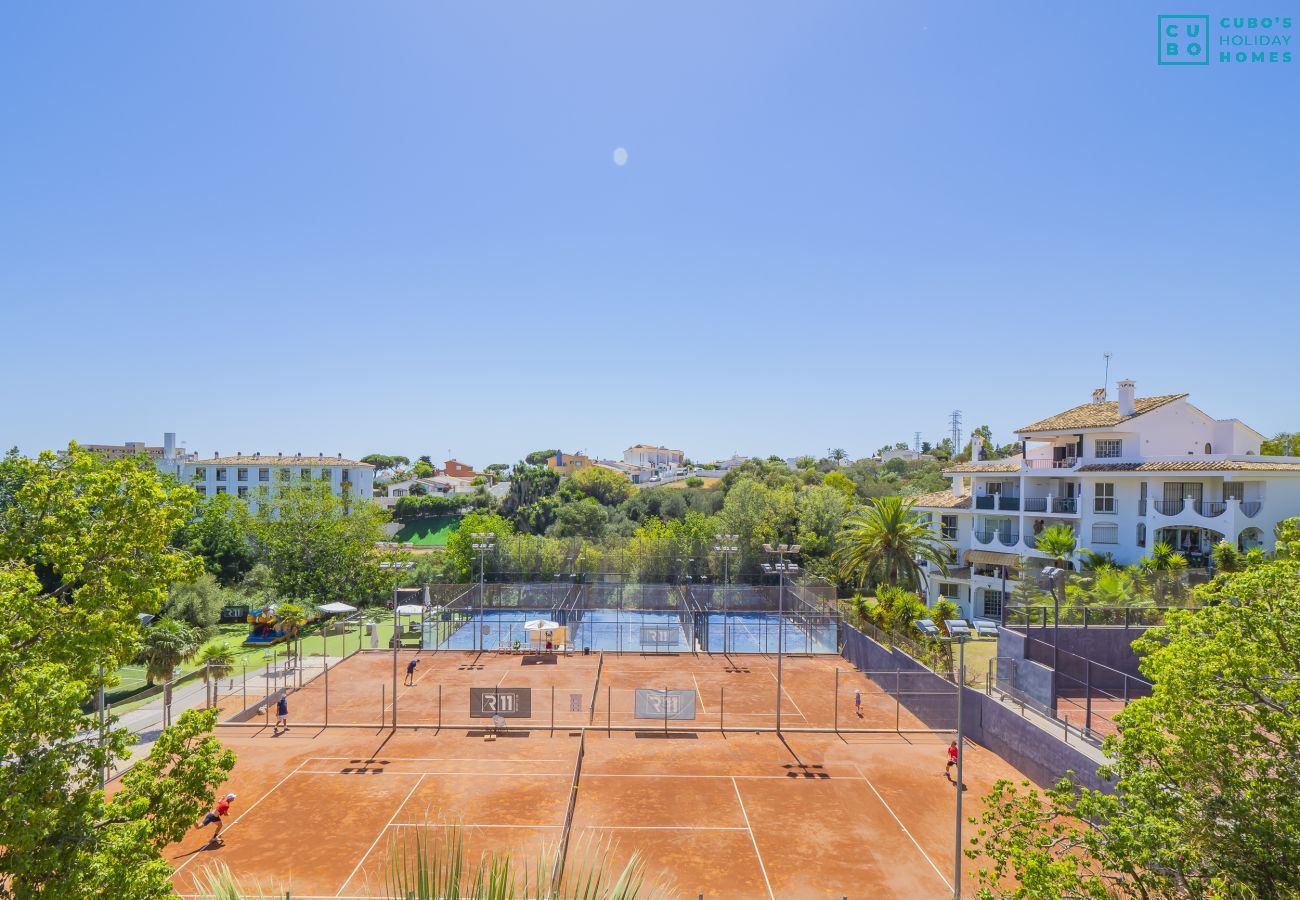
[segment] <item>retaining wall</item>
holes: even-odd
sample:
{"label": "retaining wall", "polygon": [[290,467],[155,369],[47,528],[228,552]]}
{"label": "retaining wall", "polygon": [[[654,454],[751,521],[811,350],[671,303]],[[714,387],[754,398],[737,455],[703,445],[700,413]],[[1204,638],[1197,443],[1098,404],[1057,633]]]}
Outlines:
{"label": "retaining wall", "polygon": [[[1071,771],[1076,783],[1098,790],[1111,790],[1110,784],[1097,775],[1098,764],[1093,758],[982,691],[966,687],[963,691],[963,728],[966,737],[1002,757],[1040,786],[1050,786]],[[914,690],[921,684],[926,692],[946,692],[945,696],[908,694],[906,689],[899,693],[900,703],[930,727],[951,729],[955,722],[955,686],[901,651],[888,648],[846,624],[843,628],[844,637],[842,656],[893,696],[897,681],[889,673],[902,672]],[[1017,666],[1031,682],[1046,678],[1046,695],[1050,696],[1050,671],[1026,661]]]}

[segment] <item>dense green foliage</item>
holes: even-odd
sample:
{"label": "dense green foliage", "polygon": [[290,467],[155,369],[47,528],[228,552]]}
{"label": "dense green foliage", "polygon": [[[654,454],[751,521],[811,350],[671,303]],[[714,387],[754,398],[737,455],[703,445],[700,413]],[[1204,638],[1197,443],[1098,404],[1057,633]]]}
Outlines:
{"label": "dense green foliage", "polygon": [[932,531],[928,518],[912,511],[910,503],[901,497],[881,497],[873,500],[858,513],[846,519],[844,532],[834,558],[842,577],[859,585],[882,583],[892,586],[913,586],[921,583],[920,559],[942,569],[954,553],[952,546]]}
{"label": "dense green foliage", "polygon": [[470,496],[462,494],[460,495],[438,496],[433,495],[417,496],[408,496],[399,498],[393,508],[393,519],[399,522],[408,522],[427,517],[455,514],[465,508],[470,502]]}
{"label": "dense green foliage", "polygon": [[[1045,794],[1001,781],[989,797],[974,843],[994,861],[982,877],[984,896],[1051,897],[1295,897],[1300,893],[1300,752],[1300,563],[1286,545],[1277,557],[1222,576],[1200,590],[1204,608],[1169,612],[1165,626],[1152,629],[1135,642],[1144,676],[1155,683],[1153,695],[1136,701],[1118,715],[1119,733],[1106,739],[1105,750],[1114,761],[1105,774],[1114,778],[1116,794],[1094,793],[1065,781]],[[1021,885],[1011,892],[1004,887],[1009,875]]]}
{"label": "dense green foliage", "polygon": [[96,724],[80,707],[99,688],[101,667],[110,673],[136,656],[144,642],[137,614],[157,612],[167,598],[169,586],[200,575],[201,562],[171,548],[170,538],[193,514],[196,492],[162,479],[147,461],[131,459],[105,462],[72,446],[63,457],[47,452],[32,460],[9,454],[0,467],[0,719],[0,895],[69,898],[170,896],[169,866],[158,851],[190,828],[234,763],[210,734],[216,713],[187,712],[161,734],[147,758],[139,762],[110,801],[98,788],[97,772],[127,757],[129,733],[111,726],[103,743],[82,739]]}

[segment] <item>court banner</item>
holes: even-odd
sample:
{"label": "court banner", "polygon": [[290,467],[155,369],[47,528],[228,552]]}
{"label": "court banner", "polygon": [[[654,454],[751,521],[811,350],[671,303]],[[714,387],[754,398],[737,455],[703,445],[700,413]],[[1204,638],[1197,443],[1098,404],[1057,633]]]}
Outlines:
{"label": "court banner", "polygon": [[696,716],[696,691],[690,690],[635,689],[635,717],[639,719],[695,720]]}
{"label": "court banner", "polygon": [[470,716],[478,718],[490,718],[498,715],[504,718],[531,718],[531,688],[470,688]]}
{"label": "court banner", "polygon": [[682,635],[680,627],[675,624],[667,624],[665,625],[646,625],[640,626],[640,639],[642,645],[653,646],[674,646],[680,643]]}

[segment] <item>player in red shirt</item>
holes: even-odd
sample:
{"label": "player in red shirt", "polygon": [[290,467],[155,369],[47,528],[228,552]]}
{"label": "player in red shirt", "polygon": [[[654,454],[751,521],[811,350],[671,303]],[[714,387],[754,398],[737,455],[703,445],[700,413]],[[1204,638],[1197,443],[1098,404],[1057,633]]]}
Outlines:
{"label": "player in red shirt", "polygon": [[210,811],[200,823],[199,828],[215,823],[217,827],[210,842],[218,842],[223,826],[223,817],[228,814],[231,802],[236,799],[236,794],[230,793],[219,799],[212,811]]}
{"label": "player in red shirt", "polygon": [[952,741],[947,752],[947,762],[945,768],[945,777],[950,778],[950,771],[953,767],[958,765],[959,755],[960,752],[956,741]]}

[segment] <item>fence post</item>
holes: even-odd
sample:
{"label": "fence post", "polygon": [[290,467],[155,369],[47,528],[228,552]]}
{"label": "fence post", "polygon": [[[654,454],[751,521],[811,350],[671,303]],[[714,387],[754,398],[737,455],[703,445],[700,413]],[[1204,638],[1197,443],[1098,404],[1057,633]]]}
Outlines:
{"label": "fence post", "polygon": [[668,697],[668,687],[665,685],[664,692],[664,702],[663,706],[664,712],[664,733],[667,734],[668,730],[668,705],[667,701]]}
{"label": "fence post", "polygon": [[247,707],[247,662],[246,659],[242,662],[243,675],[242,692],[242,707],[241,711],[246,711]]}
{"label": "fence post", "polygon": [[612,737],[612,692],[611,687],[607,684],[607,737]]}
{"label": "fence post", "polygon": [[720,688],[719,712],[720,718],[720,733],[725,734],[725,685],[721,685]]}
{"label": "fence post", "polygon": [[551,685],[551,723],[550,728],[551,734],[553,737],[555,721],[555,687]]}
{"label": "fence post", "polygon": [[896,732],[901,730],[901,670],[897,669],[895,671],[896,677],[895,682],[896,718]]}
{"label": "fence post", "polygon": [[438,689],[438,728],[441,729],[442,723],[442,686],[439,682]]}
{"label": "fence post", "polygon": [[328,675],[329,669],[328,662],[323,658],[324,669],[323,673],[325,705],[324,716],[324,723],[327,727],[329,723],[329,684]]}
{"label": "fence post", "polygon": [[386,721],[386,685],[381,684],[381,715],[379,725],[382,728]]}
{"label": "fence post", "polygon": [[1083,628],[1088,628],[1089,624],[1089,610],[1087,606],[1084,606],[1082,611],[1083,615]]}
{"label": "fence post", "polygon": [[835,676],[834,699],[833,707],[834,711],[833,717],[834,729],[835,733],[838,734],[838,676],[839,670],[837,666],[835,670]]}
{"label": "fence post", "polygon": [[1091,662],[1090,658],[1085,658],[1085,689],[1086,693],[1085,714],[1085,727],[1084,732],[1086,736],[1091,729],[1092,701],[1091,692]]}

